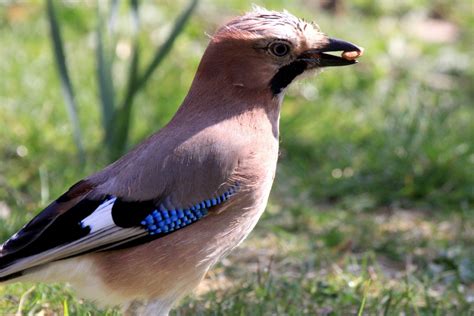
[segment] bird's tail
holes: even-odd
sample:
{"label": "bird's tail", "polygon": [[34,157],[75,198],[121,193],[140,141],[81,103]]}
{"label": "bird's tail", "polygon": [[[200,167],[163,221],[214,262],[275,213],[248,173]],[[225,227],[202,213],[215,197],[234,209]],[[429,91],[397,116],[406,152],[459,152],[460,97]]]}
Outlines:
{"label": "bird's tail", "polygon": [[7,268],[11,266],[14,263],[10,260],[9,260],[8,256],[3,253],[3,248],[4,244],[0,245],[0,283],[9,282],[15,282],[14,280],[24,275],[24,271],[18,271],[11,273],[5,273]]}

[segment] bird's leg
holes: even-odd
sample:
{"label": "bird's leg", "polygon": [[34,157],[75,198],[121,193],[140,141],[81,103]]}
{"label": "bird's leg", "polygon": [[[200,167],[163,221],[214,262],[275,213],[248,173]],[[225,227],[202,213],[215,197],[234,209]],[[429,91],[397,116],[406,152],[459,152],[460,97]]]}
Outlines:
{"label": "bird's leg", "polygon": [[134,300],[124,308],[123,315],[126,316],[135,316],[144,315],[145,303],[144,301]]}
{"label": "bird's leg", "polygon": [[167,316],[172,306],[173,301],[167,302],[160,299],[154,300],[135,300],[126,306],[124,310],[124,316]]}

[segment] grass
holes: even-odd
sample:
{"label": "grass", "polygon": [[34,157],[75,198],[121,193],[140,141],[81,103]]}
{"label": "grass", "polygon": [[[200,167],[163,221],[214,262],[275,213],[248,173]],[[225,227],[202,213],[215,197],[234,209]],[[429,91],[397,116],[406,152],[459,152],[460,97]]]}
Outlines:
{"label": "grass", "polygon": [[[210,272],[195,294],[183,300],[172,315],[346,315],[474,315],[474,124],[474,79],[471,38],[474,24],[468,3],[441,1],[433,3],[420,0],[399,2],[360,0],[345,4],[345,10],[335,17],[304,1],[281,1],[260,2],[269,8],[286,8],[297,15],[316,20],[326,33],[365,46],[366,54],[356,67],[327,70],[316,79],[308,79],[290,89],[283,108],[281,127],[282,140],[280,164],[270,203],[258,226],[245,243]],[[44,9],[39,3],[0,5],[0,41],[2,45],[0,71],[5,79],[0,86],[0,238],[4,240],[67,187],[108,163],[103,147],[97,83],[91,80],[95,71],[93,43],[95,6],[63,5],[59,10],[71,78],[75,85],[79,116],[87,159],[85,166],[77,161],[70,125],[53,64]],[[251,2],[232,0],[201,4],[182,36],[178,38],[172,53],[136,99],[129,143],[135,144],[168,121],[184,97],[207,41],[204,32],[211,33],[224,18],[249,9]],[[82,315],[119,315],[116,309],[100,309],[92,303],[79,300],[65,285],[15,284],[0,288],[0,314],[31,313]],[[187,2],[183,0],[157,5],[142,2],[143,58],[148,60],[173,23],[168,20]],[[126,16],[122,14],[119,23],[122,33],[113,70],[116,88],[125,87],[130,44]]]}

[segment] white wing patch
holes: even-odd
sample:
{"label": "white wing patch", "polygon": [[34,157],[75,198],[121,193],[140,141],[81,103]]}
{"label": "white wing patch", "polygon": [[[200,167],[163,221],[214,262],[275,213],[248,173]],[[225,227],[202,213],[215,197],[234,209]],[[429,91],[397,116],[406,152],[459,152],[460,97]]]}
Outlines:
{"label": "white wing patch", "polygon": [[84,218],[81,222],[82,227],[87,227],[88,225],[91,229],[90,233],[94,233],[99,230],[106,228],[110,228],[116,226],[113,220],[112,215],[112,208],[116,200],[116,197],[108,200],[99,205],[96,210],[93,211],[88,217]]}

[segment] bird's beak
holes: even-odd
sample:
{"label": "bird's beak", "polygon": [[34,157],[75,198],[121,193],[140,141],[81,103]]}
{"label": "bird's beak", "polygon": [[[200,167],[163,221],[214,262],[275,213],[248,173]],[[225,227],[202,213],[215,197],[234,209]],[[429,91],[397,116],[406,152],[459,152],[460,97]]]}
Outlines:
{"label": "bird's beak", "polygon": [[[352,65],[358,62],[356,58],[362,55],[363,49],[349,42],[343,40],[332,38],[328,38],[328,42],[323,46],[315,49],[311,49],[304,52],[297,59],[304,61],[308,64],[308,68]],[[327,52],[336,52],[338,51],[343,51],[341,57],[325,53]]]}

